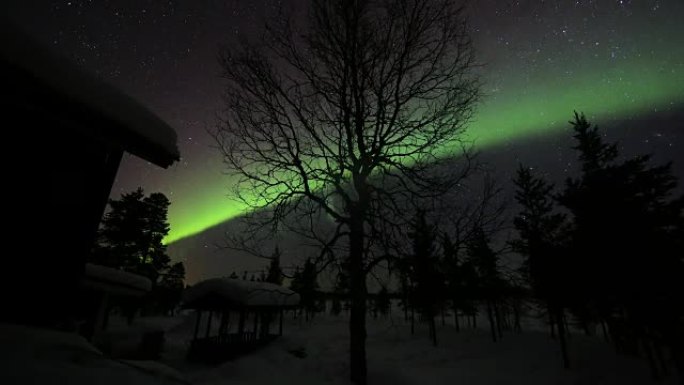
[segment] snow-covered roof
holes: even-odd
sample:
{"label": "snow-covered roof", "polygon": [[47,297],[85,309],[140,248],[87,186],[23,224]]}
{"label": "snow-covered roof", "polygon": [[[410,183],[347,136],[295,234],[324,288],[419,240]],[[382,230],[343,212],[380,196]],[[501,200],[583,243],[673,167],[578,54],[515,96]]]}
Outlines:
{"label": "snow-covered roof", "polygon": [[205,300],[216,303],[210,299],[218,299],[227,304],[235,306],[258,307],[282,307],[295,306],[299,304],[300,298],[298,294],[287,288],[270,283],[249,281],[237,279],[225,278],[215,278],[200,282],[189,288],[184,292],[184,306],[190,308],[203,306]]}
{"label": "snow-covered roof", "polygon": [[[180,157],[177,145],[177,136],[174,130],[160,118],[119,90],[92,75],[15,28],[2,17],[0,52],[0,62],[8,64],[16,72],[20,73],[21,80],[41,89],[39,94],[28,87],[17,87],[25,95],[11,95],[16,99],[25,98],[24,103],[30,104],[32,109],[53,119],[63,121],[70,127],[77,128],[89,135],[106,138],[115,141],[126,151],[163,167],[167,167]],[[29,88],[28,92],[21,89]]]}
{"label": "snow-covered roof", "polygon": [[83,281],[83,286],[91,289],[100,290],[113,294],[124,295],[141,295],[150,291],[152,284],[151,280],[146,277],[139,275],[104,266],[88,263],[85,267],[85,275]]}

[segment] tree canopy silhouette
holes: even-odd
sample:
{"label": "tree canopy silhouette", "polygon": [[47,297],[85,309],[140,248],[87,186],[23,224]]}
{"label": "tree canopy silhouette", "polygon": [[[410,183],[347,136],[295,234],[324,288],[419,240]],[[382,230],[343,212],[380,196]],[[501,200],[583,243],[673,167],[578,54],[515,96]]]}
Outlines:
{"label": "tree canopy silhouette", "polygon": [[[167,213],[170,202],[162,193],[152,193],[147,197],[141,187],[132,192],[123,194],[119,200],[109,199],[110,209],[103,218],[98,234],[98,238],[92,254],[92,262],[120,269],[148,277],[153,282],[152,291],[148,299],[149,310],[164,313],[172,313],[181,298],[181,294],[184,287],[185,269],[182,262],[172,263],[166,252],[166,246],[162,241],[169,231]],[[128,311],[134,311],[133,307],[129,306]]]}
{"label": "tree canopy silhouette", "polygon": [[411,225],[411,231],[409,235],[412,242],[412,253],[407,257],[408,277],[411,283],[411,287],[413,300],[423,316],[427,320],[429,328],[429,336],[435,346],[437,343],[435,319],[440,303],[445,291],[444,282],[440,268],[441,262],[436,247],[437,232],[434,226],[428,223],[424,212],[419,211]]}
{"label": "tree canopy silhouette", "polygon": [[265,282],[273,283],[279,285],[281,285],[283,281],[283,275],[282,270],[280,266],[280,250],[277,245],[270,259],[269,267]]}
{"label": "tree canopy silhouette", "polygon": [[[146,276],[154,283],[171,267],[170,258],[166,253],[166,246],[162,241],[169,231],[167,212],[170,202],[162,193],[153,193],[146,197],[142,187],[132,192],[123,194],[119,200],[111,199],[109,200],[110,209],[104,216],[98,234],[98,241],[93,253],[93,262],[121,269]],[[175,273],[182,271],[177,267]]]}
{"label": "tree canopy silhouette", "polygon": [[300,271],[298,266],[293,275],[290,287],[292,290],[297,292],[300,296],[300,304],[305,312],[306,319],[309,319],[315,313],[318,299],[318,272],[315,265],[310,258],[307,258],[301,271]]}
{"label": "tree canopy silhouette", "polygon": [[[671,163],[653,166],[650,155],[641,155],[620,160],[617,144],[606,143],[598,128],[590,124],[584,116],[576,113],[572,123],[582,168],[580,177],[567,180],[564,192],[558,197],[558,201],[571,212],[573,221],[572,248],[572,275],[583,283],[574,290],[575,301],[582,313],[623,325],[616,337],[635,342],[666,344],[670,346],[677,360],[680,370],[684,368],[683,359],[684,327],[681,322],[684,311],[684,271],[682,239],[684,239],[684,196],[675,196],[677,180],[672,174]],[[639,353],[637,347],[621,346],[623,350]],[[654,351],[649,347],[646,352],[650,359]]]}
{"label": "tree canopy silhouette", "polygon": [[553,212],[556,208],[553,193],[554,186],[539,176],[535,176],[529,168],[520,165],[514,180],[516,187],[515,199],[521,205],[521,210],[514,219],[514,225],[518,233],[518,238],[510,242],[513,250],[521,254],[524,258],[521,268],[522,275],[530,285],[536,297],[547,310],[551,328],[557,325],[563,360],[566,369],[570,366],[566,343],[566,335],[564,319],[564,308],[568,306],[568,298],[564,293],[573,285],[567,280],[568,272],[568,259],[567,252],[569,231],[564,214]]}
{"label": "tree canopy silhouette", "polygon": [[[235,194],[256,212],[268,207],[272,215],[257,224],[309,234],[321,242],[324,255],[346,260],[351,302],[350,333],[350,378],[361,385],[366,382],[365,326],[368,272],[387,256],[373,253],[369,246],[383,225],[398,228],[411,220],[406,217],[407,206],[419,199],[440,196],[458,184],[468,171],[469,167],[453,167],[452,158],[470,158],[461,138],[479,94],[472,47],[461,7],[451,0],[328,1],[312,0],[305,22],[294,23],[285,15],[269,25],[262,43],[250,42],[224,48],[219,57],[226,84],[224,96],[226,110],[215,136],[228,168],[236,175]],[[314,220],[283,221],[288,215],[307,217],[331,219],[334,232],[320,234],[321,227],[310,223]],[[345,241],[344,253],[326,253],[341,241]]]}
{"label": "tree canopy silhouette", "polygon": [[[650,155],[621,157],[617,143],[607,143],[597,126],[593,126],[582,114],[575,113],[572,125],[581,167],[580,176],[567,179],[562,193],[554,195],[552,185],[521,165],[515,180],[517,188],[516,199],[522,208],[514,221],[519,237],[512,242],[513,249],[525,257],[523,271],[536,295],[548,309],[553,324],[557,324],[566,366],[568,362],[564,336],[564,312],[569,310],[588,334],[591,324],[600,323],[619,351],[648,357],[654,377],[661,377],[667,362],[660,348],[668,347],[680,372],[684,374],[684,260],[684,196],[676,194],[677,178],[672,174],[671,163],[654,166]],[[554,206],[559,203],[566,211],[561,214]]]}

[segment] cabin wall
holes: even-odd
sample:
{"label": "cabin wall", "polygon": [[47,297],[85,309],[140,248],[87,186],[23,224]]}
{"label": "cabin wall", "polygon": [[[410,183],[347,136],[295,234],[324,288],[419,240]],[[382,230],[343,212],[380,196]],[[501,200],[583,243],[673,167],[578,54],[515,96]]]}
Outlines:
{"label": "cabin wall", "polygon": [[1,293],[4,307],[0,321],[71,329],[74,320],[79,316],[79,283],[83,275],[85,261],[95,239],[97,228],[105,207],[122,156],[123,150],[74,125],[79,119],[77,106],[70,110],[70,115],[57,117],[52,109],[69,101],[54,100],[54,94],[43,89],[33,80],[5,65],[1,65],[6,86],[2,94],[8,102],[1,106],[6,129],[5,145],[11,148],[12,154],[5,180],[5,222],[9,224],[8,247],[14,250],[12,257],[1,266],[5,276]]}

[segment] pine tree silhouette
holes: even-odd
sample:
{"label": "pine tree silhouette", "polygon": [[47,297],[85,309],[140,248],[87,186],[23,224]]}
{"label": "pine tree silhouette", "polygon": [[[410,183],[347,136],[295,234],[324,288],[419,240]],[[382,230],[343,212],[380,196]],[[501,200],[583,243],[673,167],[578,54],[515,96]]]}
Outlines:
{"label": "pine tree silhouette", "polygon": [[497,342],[497,335],[501,338],[498,302],[502,294],[503,282],[499,270],[499,257],[489,245],[489,241],[486,236],[483,229],[476,229],[473,237],[467,243],[467,249],[468,255],[477,275],[477,287],[478,297],[484,300],[487,310],[487,315],[489,320],[491,333],[493,341]]}
{"label": "pine tree silhouette", "polygon": [[[669,345],[681,372],[683,368],[682,327],[681,319],[684,314],[684,268],[683,257],[684,221],[683,217],[684,197],[674,196],[677,180],[672,174],[671,163],[652,167],[650,155],[642,155],[619,161],[617,144],[606,144],[598,128],[590,124],[583,115],[575,113],[573,127],[582,168],[581,177],[567,180],[564,193],[558,197],[559,202],[572,213],[574,226],[573,241],[572,275],[583,284],[573,291],[577,307],[585,314],[589,314],[607,322],[615,343],[620,350],[637,354],[644,349],[656,377],[662,376],[658,345]],[[640,350],[639,345],[647,347]]]}
{"label": "pine tree silhouette", "polygon": [[564,366],[569,369],[570,364],[567,349],[565,325],[563,321],[568,299],[564,291],[569,289],[570,282],[565,282],[566,276],[568,232],[565,215],[554,212],[554,199],[552,194],[554,186],[540,177],[534,176],[529,168],[520,165],[514,182],[517,188],[515,199],[521,205],[521,210],[513,220],[519,237],[511,242],[513,249],[525,257],[521,269],[522,274],[532,288],[535,296],[547,310],[552,330],[557,325]]}
{"label": "pine tree silhouette", "polygon": [[277,245],[273,254],[270,258],[269,269],[266,278],[266,282],[274,283],[281,286],[283,279],[282,271],[280,267],[280,251]]}
{"label": "pine tree silhouette", "polygon": [[427,223],[425,212],[419,211],[414,219],[409,236],[412,240],[413,254],[408,258],[409,268],[409,279],[413,284],[414,300],[424,318],[428,323],[429,329],[429,335],[434,345],[437,345],[437,334],[435,322],[435,317],[440,305],[440,300],[443,296],[444,291],[442,274],[439,270],[440,263],[435,244],[436,238],[436,231],[434,226]]}

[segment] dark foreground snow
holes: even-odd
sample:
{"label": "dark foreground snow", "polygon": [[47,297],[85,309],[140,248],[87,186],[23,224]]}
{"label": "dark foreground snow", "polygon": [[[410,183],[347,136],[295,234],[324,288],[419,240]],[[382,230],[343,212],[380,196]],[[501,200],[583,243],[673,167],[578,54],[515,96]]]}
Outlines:
{"label": "dark foreground snow", "polygon": [[[639,385],[658,384],[651,379],[647,364],[644,360],[617,355],[612,347],[597,337],[586,337],[576,332],[570,338],[571,355],[574,369],[564,371],[557,342],[550,339],[548,333],[537,331],[505,334],[502,341],[493,344],[487,331],[470,329],[457,333],[452,326],[438,326],[439,346],[433,347],[427,336],[427,327],[418,326],[413,337],[401,318],[368,320],[368,356],[369,384],[421,385],[446,384],[491,385],[496,384]],[[284,336],[263,350],[216,367],[186,364],[182,360],[184,342],[192,331],[192,318],[169,333],[168,349],[165,358],[168,363],[179,368],[190,382],[197,384],[295,384],[299,385],[320,384],[348,384],[347,354],[348,350],[346,317],[318,316],[315,320],[308,323],[288,317]],[[661,384],[676,384],[674,375]]]}
{"label": "dark foreground snow", "polygon": [[[0,384],[30,383],[53,384],[168,384],[191,383],[200,385],[227,384],[297,384],[348,384],[347,353],[348,352],[346,317],[320,316],[310,323],[288,316],[283,337],[266,348],[231,362],[216,366],[189,364],[183,359],[194,328],[194,318],[192,314],[171,318],[140,319],[137,325],[156,325],[166,331],[165,349],[160,363],[127,361],[107,359],[79,337],[49,332],[37,332],[27,328],[2,326],[0,340]],[[644,360],[617,355],[611,346],[597,337],[586,337],[576,332],[570,338],[570,350],[573,366],[571,370],[563,370],[558,344],[542,331],[526,331],[520,334],[507,333],[500,343],[493,343],[485,330],[467,330],[457,333],[452,326],[438,326],[439,346],[433,347],[427,337],[427,329],[419,325],[414,336],[400,317],[368,321],[368,363],[370,384],[418,385],[447,384],[489,385],[494,384],[641,385],[658,384],[651,380],[648,368]],[[671,375],[663,384],[677,384],[677,376]]]}

